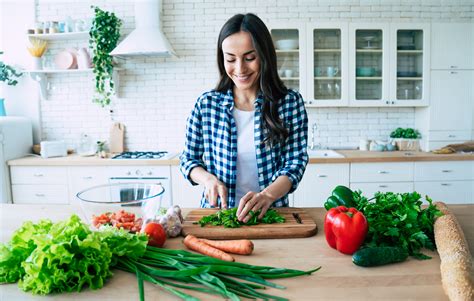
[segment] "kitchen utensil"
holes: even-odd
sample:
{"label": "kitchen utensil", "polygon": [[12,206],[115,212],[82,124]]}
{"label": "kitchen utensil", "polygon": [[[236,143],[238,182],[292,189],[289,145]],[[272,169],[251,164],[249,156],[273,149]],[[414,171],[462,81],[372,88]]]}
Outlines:
{"label": "kitchen utensil", "polygon": [[284,73],[285,77],[292,77],[293,75],[293,70],[289,69],[285,70]]}
{"label": "kitchen utensil", "polygon": [[183,235],[191,234],[201,238],[220,239],[255,239],[278,238],[294,238],[314,236],[317,232],[317,226],[315,222],[307,213],[304,209],[296,208],[275,208],[286,219],[285,223],[265,224],[261,224],[249,226],[243,226],[239,228],[225,228],[222,226],[213,226],[207,225],[203,227],[196,223],[201,217],[216,213],[219,209],[196,209],[189,212],[183,224]]}
{"label": "kitchen utensil", "polygon": [[398,73],[397,71],[397,76],[400,77],[415,77],[417,76],[417,72],[413,71],[399,71]]}
{"label": "kitchen utensil", "polygon": [[72,49],[68,49],[60,52],[55,56],[54,60],[56,68],[59,69],[63,70],[70,69],[76,69],[77,67],[77,53],[76,51]]}
{"label": "kitchen utensil", "polygon": [[80,48],[77,53],[77,59],[78,69],[87,69],[92,67],[92,63],[91,58],[87,49],[85,48]]}
{"label": "kitchen utensil", "polygon": [[290,50],[297,49],[298,47],[298,41],[293,39],[283,39],[275,42],[276,46],[277,49],[284,50]]}
{"label": "kitchen utensil", "polygon": [[116,123],[113,123],[110,129],[109,144],[109,149],[111,153],[120,153],[124,151],[124,135],[125,127],[122,123],[118,122],[114,122]]}
{"label": "kitchen utensil", "polygon": [[333,77],[337,75],[339,71],[340,70],[336,67],[327,67],[326,72],[327,72],[327,76],[329,77]]}
{"label": "kitchen utensil", "polygon": [[98,216],[104,213],[110,212],[114,213],[124,209],[127,212],[134,213],[136,218],[142,218],[143,220],[154,217],[157,213],[161,206],[161,201],[164,190],[162,184],[138,183],[116,183],[112,184],[108,184],[91,187],[81,191],[76,194],[78,201],[87,221],[92,224],[93,215]]}
{"label": "kitchen utensil", "polygon": [[375,68],[369,67],[357,67],[356,70],[356,76],[364,76],[368,77],[369,76],[373,76],[375,73]]}

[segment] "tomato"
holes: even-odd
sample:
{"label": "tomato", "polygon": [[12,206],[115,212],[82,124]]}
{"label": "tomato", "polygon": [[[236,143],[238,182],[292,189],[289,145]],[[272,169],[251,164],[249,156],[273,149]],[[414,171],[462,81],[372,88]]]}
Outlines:
{"label": "tomato", "polygon": [[158,247],[162,247],[164,244],[166,240],[166,233],[162,225],[158,223],[153,222],[149,222],[145,227],[143,232],[148,236],[148,244],[152,246]]}

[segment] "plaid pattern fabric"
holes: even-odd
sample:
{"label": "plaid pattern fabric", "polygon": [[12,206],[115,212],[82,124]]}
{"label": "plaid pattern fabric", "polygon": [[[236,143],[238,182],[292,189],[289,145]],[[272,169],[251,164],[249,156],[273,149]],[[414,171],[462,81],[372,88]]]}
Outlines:
{"label": "plaid pattern fabric", "polygon": [[[236,202],[235,197],[235,192],[237,157],[237,131],[235,121],[232,114],[234,104],[232,88],[225,93],[218,92],[213,90],[205,93],[198,98],[190,116],[187,121],[185,147],[180,156],[180,170],[187,180],[196,185],[190,178],[190,173],[193,167],[201,166],[225,184],[228,190],[228,207],[234,207]],[[256,149],[256,155],[260,189],[262,190],[273,182],[277,177],[284,175],[288,177],[292,184],[290,193],[296,189],[303,175],[308,161],[307,144],[308,120],[302,97],[299,93],[289,89],[287,95],[280,101],[278,111],[280,117],[289,131],[289,137],[284,145],[278,144],[272,147],[267,146],[262,142],[266,136],[262,130],[261,121],[261,110],[263,97],[260,93],[255,102],[254,142]],[[273,203],[272,207],[279,207],[288,206],[288,197],[284,196]],[[201,201],[201,207],[205,208],[210,206],[203,193]]]}

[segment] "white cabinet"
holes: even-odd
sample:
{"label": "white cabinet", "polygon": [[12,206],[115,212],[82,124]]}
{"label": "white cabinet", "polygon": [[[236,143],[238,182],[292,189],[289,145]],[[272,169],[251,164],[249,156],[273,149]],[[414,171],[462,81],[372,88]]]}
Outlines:
{"label": "white cabinet", "polygon": [[474,69],[474,23],[432,23],[432,32],[431,47],[432,51],[431,60],[431,69]]}
{"label": "white cabinet", "polygon": [[199,208],[202,195],[204,188],[202,185],[193,186],[185,179],[179,170],[179,166],[171,166],[171,179],[172,184],[173,200],[173,205],[178,205],[183,208]]}
{"label": "white cabinet", "polygon": [[370,198],[377,192],[413,192],[413,162],[386,162],[384,163],[352,163],[350,170],[350,188],[354,190],[361,190],[364,196]]}
{"label": "white cabinet", "polygon": [[330,196],[333,189],[338,185],[349,186],[349,163],[343,163],[341,164],[309,164],[306,169],[305,173],[302,180],[293,195],[293,206],[298,207],[323,207],[325,201]]}
{"label": "white cabinet", "polygon": [[77,193],[83,190],[99,185],[103,185],[108,183],[107,167],[103,166],[70,166],[68,169],[69,175],[68,179],[69,185],[70,198],[70,202],[73,203],[77,201],[76,197]]}
{"label": "white cabinet", "polygon": [[306,55],[306,42],[305,27],[304,23],[297,23],[291,23],[271,24],[269,27],[276,50],[278,72],[286,87],[299,91],[302,95],[304,99],[308,99],[307,88]]}
{"label": "white cabinet", "polygon": [[456,162],[415,162],[414,185],[415,190],[423,196],[427,195],[435,201],[441,201],[453,204],[461,204],[474,203],[474,161],[458,161]]}
{"label": "white cabinet", "polygon": [[19,204],[34,203],[41,203],[68,204],[69,202],[67,176],[68,178],[67,167],[25,166],[11,166],[11,173],[12,193],[13,203]]}
{"label": "white cabinet", "polygon": [[333,106],[347,106],[348,102],[349,84],[349,68],[348,25],[345,23],[312,23],[307,25],[307,47],[308,51],[307,60],[307,65],[310,66],[307,70],[308,86],[308,95],[305,100],[308,107],[315,107],[322,106],[326,107]]}

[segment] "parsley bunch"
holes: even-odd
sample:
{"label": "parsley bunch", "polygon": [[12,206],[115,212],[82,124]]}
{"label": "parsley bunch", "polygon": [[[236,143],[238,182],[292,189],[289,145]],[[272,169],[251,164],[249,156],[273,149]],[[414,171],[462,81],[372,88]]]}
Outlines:
{"label": "parsley bunch", "polygon": [[208,224],[210,224],[214,226],[218,226],[222,225],[226,228],[237,228],[243,225],[255,225],[261,223],[269,224],[274,223],[285,223],[285,218],[279,214],[275,209],[269,209],[264,216],[259,222],[258,217],[260,213],[260,209],[256,212],[250,211],[251,217],[247,223],[240,222],[237,218],[237,208],[231,208],[233,209],[220,210],[214,214],[202,217],[197,223],[203,227]]}
{"label": "parsley bunch", "polygon": [[369,247],[378,246],[393,246],[400,247],[407,251],[410,255],[418,259],[429,259],[430,257],[421,253],[419,249],[424,248],[435,250],[434,239],[434,233],[433,226],[435,217],[443,214],[432,204],[432,200],[427,196],[426,197],[428,204],[427,208],[421,209],[422,202],[421,197],[417,192],[409,193],[396,193],[390,192],[384,193],[376,192],[373,202],[362,196],[360,191],[354,193],[354,198],[358,205],[358,209],[364,213],[369,225],[369,230],[364,244]]}

